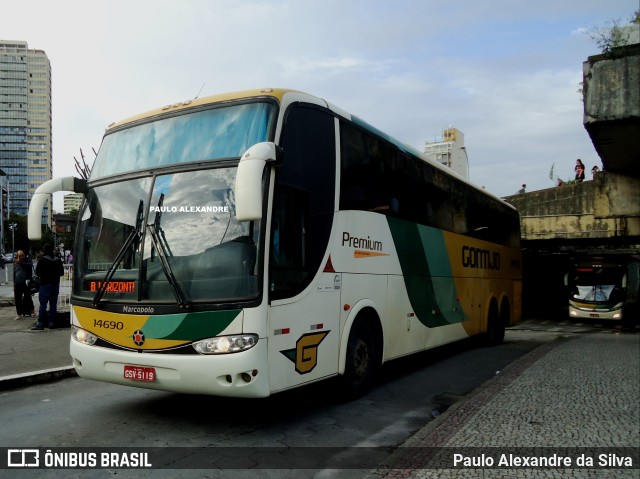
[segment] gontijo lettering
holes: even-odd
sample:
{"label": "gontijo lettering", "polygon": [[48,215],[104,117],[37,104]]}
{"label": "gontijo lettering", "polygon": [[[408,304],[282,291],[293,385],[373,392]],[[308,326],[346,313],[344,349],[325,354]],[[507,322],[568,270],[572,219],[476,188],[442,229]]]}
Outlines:
{"label": "gontijo lettering", "polygon": [[383,251],[383,243],[379,241],[373,240],[368,236],[365,238],[361,238],[352,236],[347,232],[342,232],[342,246],[346,246],[356,248],[360,248],[367,249],[373,251]]}
{"label": "gontijo lettering", "polygon": [[501,269],[500,257],[500,253],[498,252],[467,246],[462,246],[462,266],[466,268],[497,270]]}

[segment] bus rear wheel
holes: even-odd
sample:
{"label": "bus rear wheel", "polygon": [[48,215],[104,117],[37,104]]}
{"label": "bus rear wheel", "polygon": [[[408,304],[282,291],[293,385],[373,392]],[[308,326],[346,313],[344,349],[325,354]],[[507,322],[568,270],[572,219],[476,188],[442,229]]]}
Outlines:
{"label": "bus rear wheel", "polygon": [[345,371],[341,379],[341,390],[345,399],[355,399],[363,396],[372,387],[375,376],[377,356],[374,336],[370,328],[366,323],[359,321],[353,327],[350,333],[347,348]]}
{"label": "bus rear wheel", "polygon": [[485,342],[487,346],[496,346],[502,344],[504,340],[507,320],[506,321],[503,313],[502,317],[498,312],[497,304],[492,303],[489,310],[487,331],[485,335]]}

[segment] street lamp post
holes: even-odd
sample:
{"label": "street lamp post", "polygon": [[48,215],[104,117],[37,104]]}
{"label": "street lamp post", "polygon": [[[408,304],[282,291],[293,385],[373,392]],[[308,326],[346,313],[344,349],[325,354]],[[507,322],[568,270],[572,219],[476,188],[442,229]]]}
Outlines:
{"label": "street lamp post", "polygon": [[[17,228],[17,224],[15,223],[11,223],[7,226],[10,228],[12,236],[12,259],[15,260],[15,231]],[[15,278],[15,265],[13,268],[14,280]],[[9,275],[8,274],[7,270],[5,268],[5,276]],[[7,278],[6,277],[8,283],[8,276]]]}
{"label": "street lamp post", "polygon": [[469,159],[466,147],[465,146],[461,146],[460,148],[463,152],[465,154],[466,160],[466,178],[469,179],[469,167],[470,169],[469,163]]}
{"label": "street lamp post", "polygon": [[17,224],[15,223],[11,223],[8,225],[11,231],[12,235],[12,251],[14,255],[14,260],[15,258],[15,231],[17,228]]}

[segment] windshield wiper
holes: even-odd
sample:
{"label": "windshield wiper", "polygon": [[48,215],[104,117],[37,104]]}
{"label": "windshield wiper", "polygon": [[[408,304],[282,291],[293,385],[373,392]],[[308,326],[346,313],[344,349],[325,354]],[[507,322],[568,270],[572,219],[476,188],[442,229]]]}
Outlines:
{"label": "windshield wiper", "polygon": [[167,240],[165,233],[161,226],[162,212],[162,208],[165,196],[163,192],[159,198],[153,224],[147,226],[150,233],[153,245],[151,257],[153,261],[153,248],[157,251],[164,272],[172,288],[177,301],[181,307],[189,306],[187,302],[176,278],[167,257],[174,257]]}
{"label": "windshield wiper", "polygon": [[162,240],[159,236],[155,225],[147,225],[147,228],[151,234],[152,243],[158,252],[158,256],[165,275],[169,281],[170,286],[171,286],[177,301],[181,308],[188,307],[189,305],[185,298],[183,293],[174,274],[170,264],[167,258],[167,251],[163,245]]}
{"label": "windshield wiper", "polygon": [[[153,224],[147,226],[154,248],[158,251],[158,255],[163,271],[169,282],[178,303],[182,307],[187,307],[189,306],[174,274],[167,257],[173,255],[160,225],[161,214],[157,213]],[[109,283],[113,277],[118,267],[124,258],[129,249],[142,239],[142,226],[144,222],[144,205],[142,200],[140,200],[135,225],[117,254],[115,259],[108,269],[102,282],[92,301],[94,307],[97,307],[108,288]],[[161,206],[164,197],[161,197],[159,204]]]}
{"label": "windshield wiper", "polygon": [[[169,257],[174,255],[171,250],[165,235],[164,231],[161,226],[162,210],[165,195],[163,192],[160,196],[157,207],[153,225],[155,229],[158,234],[158,238],[161,242],[165,252],[167,252]],[[151,256],[153,260],[153,250]]]}
{"label": "windshield wiper", "polygon": [[144,215],[143,201],[140,200],[137,214],[135,227],[132,230],[121,248],[118,252],[115,259],[108,269],[104,279],[94,297],[92,302],[94,307],[97,307],[102,297],[103,297],[114,274],[129,248],[133,245],[136,240],[140,240],[141,236],[141,232],[140,228],[143,223]]}

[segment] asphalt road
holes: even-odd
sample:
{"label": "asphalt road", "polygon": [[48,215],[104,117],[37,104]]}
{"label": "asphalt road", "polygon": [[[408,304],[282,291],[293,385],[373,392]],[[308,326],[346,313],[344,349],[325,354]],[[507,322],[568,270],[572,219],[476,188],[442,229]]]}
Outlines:
{"label": "asphalt road", "polygon": [[[0,397],[0,447],[214,447],[232,447],[245,449],[248,458],[259,454],[261,447],[301,448],[302,454],[316,454],[318,447],[336,447],[336,455],[345,447],[396,447],[458,399],[493,377],[497,372],[541,343],[554,339],[563,334],[540,331],[508,331],[506,344],[492,348],[477,347],[472,341],[461,343],[390,363],[383,371],[381,380],[374,390],[360,400],[344,403],[337,401],[333,383],[328,381],[262,399],[236,399],[172,394],[100,383],[74,378],[4,392]],[[233,471],[234,477],[363,477],[367,470],[293,470],[285,462],[271,464],[278,469],[254,471]],[[176,477],[175,471],[117,470],[117,477]],[[201,471],[179,471],[179,477],[228,477],[229,469]],[[64,477],[112,477],[108,469],[85,471],[65,470]],[[22,471],[30,477],[56,477],[46,470]]]}

